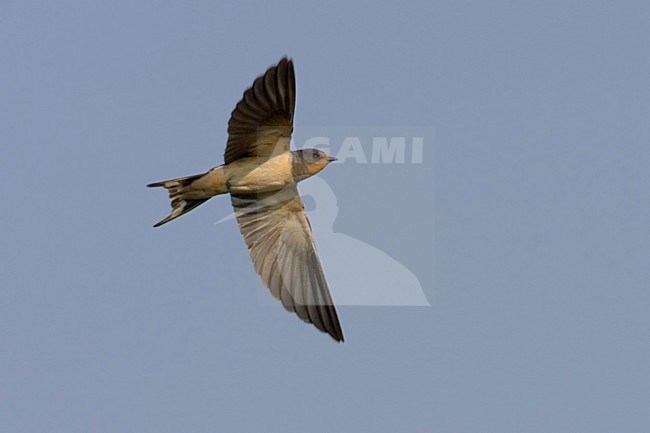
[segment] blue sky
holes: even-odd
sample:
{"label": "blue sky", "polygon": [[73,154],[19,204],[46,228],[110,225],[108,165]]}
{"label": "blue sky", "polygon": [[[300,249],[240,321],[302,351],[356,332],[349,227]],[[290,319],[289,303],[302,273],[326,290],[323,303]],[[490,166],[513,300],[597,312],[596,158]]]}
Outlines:
{"label": "blue sky", "polygon": [[[378,2],[291,3],[5,1],[0,8],[0,192],[4,201],[0,222],[0,425],[2,432],[332,432],[639,432],[650,426],[650,314],[650,230],[650,171],[649,8],[645,2]],[[234,221],[213,224],[231,211],[228,199],[216,199],[159,230],[150,227],[169,212],[165,194],[144,188],[151,181],[197,173],[221,163],[229,114],[247,85],[285,54],[295,58],[298,87],[296,135],[320,131],[436,131],[425,142],[422,164],[358,164],[351,160],[328,167],[321,175],[335,194],[339,211],[333,230],[386,253],[416,276],[432,307],[339,307],[346,343],[337,345],[265,297]],[[345,282],[344,270],[329,279]]]}

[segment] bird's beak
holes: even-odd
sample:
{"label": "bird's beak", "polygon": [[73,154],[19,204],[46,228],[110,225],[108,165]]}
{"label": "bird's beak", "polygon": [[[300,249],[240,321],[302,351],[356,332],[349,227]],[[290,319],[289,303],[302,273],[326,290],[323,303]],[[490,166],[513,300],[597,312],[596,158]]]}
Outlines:
{"label": "bird's beak", "polygon": [[329,156],[328,159],[329,162],[333,162],[339,160],[335,157]]}

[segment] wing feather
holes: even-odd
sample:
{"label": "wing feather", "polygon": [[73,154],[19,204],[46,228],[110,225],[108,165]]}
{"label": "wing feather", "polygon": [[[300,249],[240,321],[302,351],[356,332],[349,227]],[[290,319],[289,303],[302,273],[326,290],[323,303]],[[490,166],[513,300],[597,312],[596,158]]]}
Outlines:
{"label": "wing feather", "polygon": [[290,139],[293,129],[293,122],[296,94],[293,61],[284,57],[277,65],[271,67],[261,76],[256,79],[251,87],[244,92],[242,99],[237,104],[231,115],[228,125],[228,140],[224,156],[225,163],[228,164],[238,159],[248,157],[266,157],[283,152],[288,152]]}
{"label": "wing feather", "polygon": [[316,328],[331,335],[336,341],[343,341],[343,334],[322,268],[319,261],[308,220],[296,188],[292,186],[279,191],[254,195],[232,195],[232,203],[236,213],[240,229],[249,250],[255,269],[273,296],[281,301],[285,309],[296,313],[303,321],[314,324]]}

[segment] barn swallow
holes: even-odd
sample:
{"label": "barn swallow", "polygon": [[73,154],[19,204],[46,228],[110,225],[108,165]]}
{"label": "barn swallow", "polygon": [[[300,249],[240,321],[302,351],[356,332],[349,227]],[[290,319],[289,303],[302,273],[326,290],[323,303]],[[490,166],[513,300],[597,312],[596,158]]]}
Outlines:
{"label": "barn swallow", "polygon": [[303,321],[310,323],[340,342],[344,340],[342,331],[316,249],[310,225],[297,189],[297,183],[320,172],[335,158],[318,149],[290,150],[296,96],[295,73],[292,59],[284,58],[276,65],[271,67],[247,89],[231,114],[228,124],[228,135],[223,164],[201,174],[153,183],[147,187],[162,187],[168,190],[172,210],[170,215],[153,226],[158,227],[181,216],[217,195],[230,194],[237,220],[255,268],[263,283],[288,311],[296,313]]}

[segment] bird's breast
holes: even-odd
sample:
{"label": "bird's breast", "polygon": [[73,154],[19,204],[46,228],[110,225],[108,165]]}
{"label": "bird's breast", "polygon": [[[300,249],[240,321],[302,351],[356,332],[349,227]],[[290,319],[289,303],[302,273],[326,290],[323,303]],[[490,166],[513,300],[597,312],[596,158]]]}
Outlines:
{"label": "bird's breast", "polygon": [[229,192],[237,194],[246,194],[280,189],[289,185],[294,182],[291,169],[292,163],[290,153],[283,153],[283,154],[268,158],[246,158],[235,161],[227,165]]}

